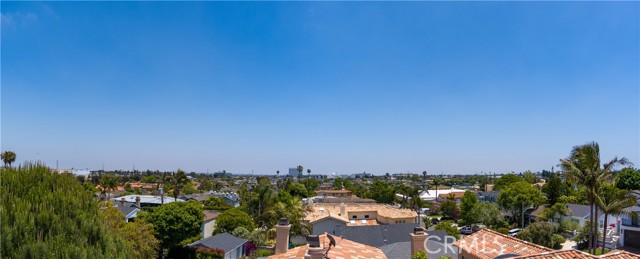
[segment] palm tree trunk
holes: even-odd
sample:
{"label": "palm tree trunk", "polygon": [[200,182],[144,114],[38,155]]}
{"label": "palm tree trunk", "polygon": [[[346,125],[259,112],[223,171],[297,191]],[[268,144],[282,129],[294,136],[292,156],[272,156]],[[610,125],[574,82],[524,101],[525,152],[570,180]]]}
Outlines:
{"label": "palm tree trunk", "polygon": [[592,201],[590,201],[590,221],[591,225],[589,231],[589,237],[588,248],[588,252],[590,253],[592,252],[593,244],[593,216],[594,202]]}
{"label": "palm tree trunk", "polygon": [[605,213],[604,223],[603,230],[603,246],[601,252],[601,254],[604,254],[606,238],[607,222],[608,215],[609,214]]}
{"label": "palm tree trunk", "polygon": [[597,247],[597,241],[598,223],[598,209],[597,205],[594,209],[594,227],[593,225],[594,231],[594,238],[593,236],[594,242],[594,254],[596,253]]}

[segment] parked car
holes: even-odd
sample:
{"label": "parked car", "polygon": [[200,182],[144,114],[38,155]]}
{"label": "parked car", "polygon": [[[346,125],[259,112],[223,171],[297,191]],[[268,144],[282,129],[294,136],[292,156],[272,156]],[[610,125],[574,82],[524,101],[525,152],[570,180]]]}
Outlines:
{"label": "parked car", "polygon": [[431,212],[430,208],[422,208],[419,210],[420,214],[429,214]]}
{"label": "parked car", "polygon": [[431,218],[431,220],[432,224],[436,225],[441,221],[439,219],[435,218]]}
{"label": "parked car", "polygon": [[481,229],[480,226],[475,225],[473,226],[472,227],[472,232],[474,233],[480,230]]}
{"label": "parked car", "polygon": [[517,229],[513,229],[509,230],[508,234],[509,236],[516,237],[519,232],[523,230],[519,228],[515,228]]}
{"label": "parked car", "polygon": [[467,235],[471,234],[472,233],[473,233],[472,227],[468,226],[463,226],[460,230],[461,233]]}

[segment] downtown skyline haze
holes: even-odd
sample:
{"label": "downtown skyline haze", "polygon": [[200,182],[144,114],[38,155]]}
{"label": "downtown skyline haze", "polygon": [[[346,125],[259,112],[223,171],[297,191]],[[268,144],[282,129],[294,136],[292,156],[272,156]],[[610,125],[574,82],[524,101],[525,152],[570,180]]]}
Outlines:
{"label": "downtown skyline haze", "polygon": [[570,153],[572,147],[592,141],[599,142],[603,161],[618,155],[640,166],[640,2],[9,2],[1,2],[1,149],[15,151],[18,161],[40,160],[53,168],[58,160],[60,168],[119,169],[182,170],[199,172],[225,170],[232,173],[287,174],[287,168],[302,165],[316,173],[419,173],[426,169],[430,174],[529,171],[549,170]]}

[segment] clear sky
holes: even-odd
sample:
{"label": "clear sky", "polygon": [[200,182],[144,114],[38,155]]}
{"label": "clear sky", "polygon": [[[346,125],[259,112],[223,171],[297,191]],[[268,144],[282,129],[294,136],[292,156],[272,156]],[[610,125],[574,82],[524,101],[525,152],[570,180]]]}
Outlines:
{"label": "clear sky", "polygon": [[603,159],[623,156],[640,166],[640,4],[636,2],[452,2],[346,2],[117,2],[107,3],[73,2],[21,3],[2,1],[1,148],[17,152],[19,162],[39,159],[54,167],[57,159],[61,168],[130,169],[209,171],[225,170],[236,173],[275,173],[300,164],[316,173],[399,172],[461,173],[502,172],[550,169],[575,146],[590,141],[600,142]]}

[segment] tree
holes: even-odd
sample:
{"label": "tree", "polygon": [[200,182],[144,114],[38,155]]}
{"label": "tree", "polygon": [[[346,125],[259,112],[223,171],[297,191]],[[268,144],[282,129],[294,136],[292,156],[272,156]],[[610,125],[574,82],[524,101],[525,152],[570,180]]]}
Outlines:
{"label": "tree", "polygon": [[307,169],[308,179],[310,177],[311,171],[310,169]]}
{"label": "tree", "polygon": [[447,220],[443,221],[442,221],[435,226],[435,230],[444,230],[447,234],[448,235],[455,237],[456,239],[460,239],[460,232],[456,227],[452,225],[451,221],[445,221]]}
{"label": "tree", "polygon": [[395,192],[393,187],[389,186],[387,182],[380,180],[375,180],[372,186],[369,190],[371,193],[371,198],[375,200],[379,203],[383,203],[390,204],[394,202],[395,200]]}
{"label": "tree", "polygon": [[473,191],[467,190],[464,194],[462,198],[460,206],[460,210],[462,217],[462,218],[466,224],[476,224],[479,219],[478,214],[472,213],[473,208],[477,205],[479,201],[477,197]]}
{"label": "tree", "polygon": [[531,184],[535,183],[536,181],[537,180],[535,176],[532,172],[528,170],[529,171],[524,172],[523,175],[523,180],[528,183]]}
{"label": "tree", "polygon": [[476,215],[478,221],[483,223],[485,225],[491,227],[502,225],[503,221],[503,217],[497,204],[492,202],[477,202],[474,206],[470,213]]}
{"label": "tree", "polygon": [[115,233],[111,232],[100,217],[100,211],[98,203],[90,192],[85,191],[71,174],[64,174],[52,173],[51,169],[41,164],[25,163],[17,168],[4,168],[0,174],[0,243],[0,258],[129,258],[131,253],[124,240]]}
{"label": "tree", "polygon": [[440,185],[444,183],[444,180],[440,178],[437,177],[433,179],[433,183],[435,186],[435,196],[436,202],[438,199],[438,193],[439,185]]}
{"label": "tree", "polygon": [[554,205],[563,194],[563,186],[562,181],[558,175],[556,174],[551,174],[551,175],[548,182],[543,186],[542,190],[547,196],[548,201],[549,205]]}
{"label": "tree", "polygon": [[0,154],[0,156],[5,165],[5,167],[11,166],[12,163],[15,162],[16,158],[16,154],[14,152],[10,151],[4,151],[4,152]]}
{"label": "tree", "polygon": [[244,239],[248,239],[250,236],[251,232],[245,228],[241,226],[240,226],[236,228],[230,233],[233,235],[237,237],[243,238]]}
{"label": "tree", "polygon": [[494,186],[494,190],[500,190],[500,191],[510,186],[515,183],[520,182],[524,182],[524,179],[514,174],[506,174],[497,179],[495,184]]}
{"label": "tree", "polygon": [[103,189],[107,192],[107,200],[111,199],[110,198],[110,194],[118,185],[118,180],[116,175],[112,174],[107,174],[100,177],[100,184]]}
{"label": "tree", "polygon": [[516,222],[521,222],[523,211],[531,206],[536,207],[544,202],[545,199],[540,190],[528,183],[524,181],[518,181],[503,189],[498,196],[497,204],[503,208],[511,212]]}
{"label": "tree", "polygon": [[423,171],[422,174],[424,179],[426,179],[427,173],[427,171]]}
{"label": "tree", "polygon": [[232,233],[235,229],[239,227],[243,227],[248,230],[252,230],[255,229],[255,224],[252,218],[245,212],[237,208],[233,208],[224,212],[220,214],[216,220],[217,227],[213,234],[226,233]]}
{"label": "tree", "polygon": [[[624,208],[636,205],[637,202],[635,197],[629,194],[628,190],[621,190],[616,187],[612,184],[606,183],[601,188],[599,191],[599,195],[596,196],[596,204],[602,211],[605,215],[603,227],[603,244],[605,243],[606,239],[608,215],[619,215],[623,213]],[[604,245],[603,245],[601,253],[604,254]]]}
{"label": "tree", "polygon": [[299,180],[302,176],[302,173],[304,169],[302,165],[298,165],[296,168],[296,169],[298,172],[298,178]]}
{"label": "tree", "polygon": [[200,186],[199,184],[198,189],[201,192],[207,192],[211,190],[212,189],[212,185],[210,181],[206,179],[202,179],[200,182]]}
{"label": "tree", "polygon": [[640,189],[640,171],[631,167],[627,167],[629,168],[624,168],[618,176],[617,179],[617,187],[621,189],[630,190],[636,190]]}
{"label": "tree", "polygon": [[[560,164],[568,179],[586,188],[587,199],[590,206],[590,221],[593,222],[597,217],[598,210],[595,210],[596,196],[601,183],[611,180],[613,168],[617,165],[623,165],[630,164],[626,158],[617,159],[617,157],[606,163],[601,168],[600,161],[599,145],[595,142],[591,142],[586,144],[578,146],[574,146],[568,158],[560,159]],[[595,253],[595,243],[594,234],[597,230],[597,224],[593,224],[591,234],[589,240],[589,251]]]}
{"label": "tree", "polygon": [[153,226],[141,218],[127,224],[124,220],[125,215],[121,213],[118,209],[112,206],[109,206],[101,212],[102,218],[110,231],[116,233],[124,239],[131,252],[130,257],[133,258],[155,258],[157,254],[157,250],[159,246],[159,240],[157,240],[153,234]]}
{"label": "tree", "polygon": [[552,248],[556,246],[553,239],[548,237],[550,237],[557,232],[557,227],[553,223],[545,222],[534,222],[525,228],[520,235],[520,239],[530,242],[547,247]]}
{"label": "tree", "polygon": [[161,242],[163,248],[173,249],[180,246],[183,241],[200,235],[200,228],[203,223],[204,215],[202,209],[202,205],[196,201],[189,201],[187,202],[175,202],[164,204],[155,208],[153,211],[143,218],[153,225],[155,235]]}
{"label": "tree", "polygon": [[566,203],[560,202],[558,202],[553,205],[545,209],[543,213],[540,215],[542,220],[548,220],[552,219],[557,215],[567,215],[571,212],[568,208]]}
{"label": "tree", "polygon": [[218,211],[220,212],[225,211],[231,208],[231,206],[225,202],[223,198],[213,196],[206,199],[208,200],[203,201],[203,206],[204,204],[205,209],[209,209]]}
{"label": "tree", "polygon": [[440,205],[440,209],[444,215],[451,217],[457,220],[460,216],[460,210],[457,205],[455,199],[447,198],[446,200],[442,201]]}
{"label": "tree", "polygon": [[292,196],[296,196],[304,198],[308,197],[307,192],[307,188],[306,190],[305,186],[300,183],[295,182],[291,182],[285,186],[286,191],[290,193]]}
{"label": "tree", "polygon": [[424,250],[418,250],[417,252],[412,255],[411,259],[428,259],[428,257]]}
{"label": "tree", "polygon": [[177,199],[183,187],[190,181],[183,170],[178,169],[173,178],[172,179],[172,186],[174,195],[174,199],[178,200]]}

